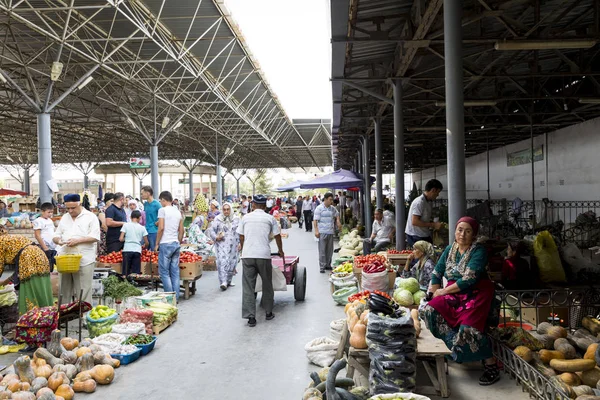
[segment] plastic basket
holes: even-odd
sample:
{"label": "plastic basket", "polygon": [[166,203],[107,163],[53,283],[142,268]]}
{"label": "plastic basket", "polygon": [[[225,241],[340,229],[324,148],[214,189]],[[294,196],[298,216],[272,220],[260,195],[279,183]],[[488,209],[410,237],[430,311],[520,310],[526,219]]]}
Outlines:
{"label": "plastic basket", "polygon": [[144,345],[138,344],[134,345],[139,348],[141,351],[141,355],[146,355],[151,352],[154,348],[157,340],[157,336],[152,336],[155,338],[154,339],[151,343]]}
{"label": "plastic basket", "polygon": [[55,260],[57,269],[59,273],[75,273],[79,271],[80,267],[80,261],[83,255],[75,254],[70,254],[66,255],[61,255],[55,256]]}
{"label": "plastic basket", "polygon": [[110,354],[112,358],[117,359],[120,361],[121,365],[126,365],[135,362],[140,357],[142,350],[138,348],[138,350],[130,354]]}
{"label": "plastic basket", "polygon": [[102,318],[95,320],[90,317],[88,312],[86,315],[87,327],[89,334],[91,338],[107,333],[112,333],[112,326],[116,323],[118,318],[118,314],[116,313],[108,317]]}

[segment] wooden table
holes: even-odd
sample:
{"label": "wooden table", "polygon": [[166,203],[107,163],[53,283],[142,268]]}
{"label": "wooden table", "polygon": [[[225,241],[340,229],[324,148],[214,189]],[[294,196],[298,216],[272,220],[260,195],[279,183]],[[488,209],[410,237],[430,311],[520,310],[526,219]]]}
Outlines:
{"label": "wooden table", "polygon": [[182,285],[184,289],[184,299],[187,300],[196,293],[196,281],[200,279],[202,275],[201,274],[197,276],[192,278],[187,278],[180,280],[182,281]]}
{"label": "wooden table", "polygon": [[[452,354],[443,341],[434,337],[428,329],[423,324],[421,333],[417,341],[417,361],[421,361],[432,384],[431,386],[417,386],[416,393],[424,395],[436,395],[446,398],[450,396],[448,385],[446,369],[445,356]],[[369,353],[368,349],[355,349],[349,345],[349,332],[346,325],[345,325],[335,359],[341,359],[346,352],[348,361],[347,374],[347,378],[353,378],[356,370],[368,379],[369,375],[370,363]]]}

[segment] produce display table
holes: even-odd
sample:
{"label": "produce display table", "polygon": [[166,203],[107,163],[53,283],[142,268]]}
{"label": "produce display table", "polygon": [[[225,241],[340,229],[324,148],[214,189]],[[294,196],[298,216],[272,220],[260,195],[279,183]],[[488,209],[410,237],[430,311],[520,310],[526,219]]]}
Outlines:
{"label": "produce display table", "polygon": [[[426,372],[433,386],[417,386],[416,393],[424,395],[435,395],[447,398],[450,396],[445,365],[445,356],[452,354],[443,341],[434,337],[428,329],[423,325],[419,338],[417,340],[417,360],[422,362]],[[349,346],[349,339],[350,335],[346,325],[343,331],[336,358],[341,359],[345,351],[348,359],[347,378],[353,378],[355,371],[357,371],[368,379],[369,375],[370,361],[368,349],[357,349]]]}

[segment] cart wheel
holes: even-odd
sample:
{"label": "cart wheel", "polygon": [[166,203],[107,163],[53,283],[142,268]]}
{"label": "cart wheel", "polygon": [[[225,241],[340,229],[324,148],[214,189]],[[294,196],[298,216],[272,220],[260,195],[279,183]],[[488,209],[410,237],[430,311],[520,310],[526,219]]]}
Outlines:
{"label": "cart wheel", "polygon": [[306,267],[297,266],[295,270],[294,285],[294,296],[296,301],[305,301],[306,283]]}

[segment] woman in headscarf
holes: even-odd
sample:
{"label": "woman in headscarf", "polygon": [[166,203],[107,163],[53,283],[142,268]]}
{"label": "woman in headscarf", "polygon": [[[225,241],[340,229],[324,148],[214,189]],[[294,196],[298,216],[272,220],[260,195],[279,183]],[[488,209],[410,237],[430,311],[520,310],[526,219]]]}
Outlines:
{"label": "woman in headscarf", "polygon": [[19,293],[18,300],[19,314],[21,315],[35,307],[44,307],[53,305],[53,298],[50,277],[50,268],[48,259],[42,249],[31,242],[28,238],[18,235],[9,235],[0,230],[0,275],[4,269],[4,265],[9,264],[15,264],[15,272],[8,278],[0,282],[2,286],[9,284],[19,285]]}
{"label": "woman in headscarf", "polygon": [[215,248],[217,267],[220,285],[221,290],[226,290],[228,286],[233,286],[232,280],[233,276],[236,272],[236,266],[238,261],[239,243],[239,236],[237,233],[237,228],[239,224],[239,218],[233,214],[231,204],[227,202],[222,206],[223,213],[219,214],[207,230],[208,235],[215,243]]}
{"label": "woman in headscarf", "polygon": [[[480,385],[490,385],[498,381],[500,377],[499,372],[489,339],[485,333],[486,326],[494,295],[494,285],[487,275],[487,253],[485,248],[475,241],[480,226],[474,218],[464,217],[457,221],[455,233],[455,241],[445,249],[432,274],[431,287],[433,298],[423,310],[424,318],[427,326],[435,337],[442,339],[451,350],[454,361],[459,362],[483,361],[484,372],[479,381]],[[448,281],[446,287],[441,287],[444,276]]]}
{"label": "woman in headscarf", "polygon": [[202,227],[204,223],[204,216],[197,216],[192,223],[189,228],[188,235],[188,242],[191,244],[196,245],[197,252],[203,255],[208,255],[210,251],[213,244],[213,241],[209,239],[203,231],[202,232]]}
{"label": "woman in headscarf", "polygon": [[431,280],[431,276],[435,266],[435,256],[433,246],[429,242],[423,241],[417,241],[413,246],[413,251],[409,256],[401,276],[403,278],[415,277],[419,283],[420,289],[426,292],[429,286]]}

